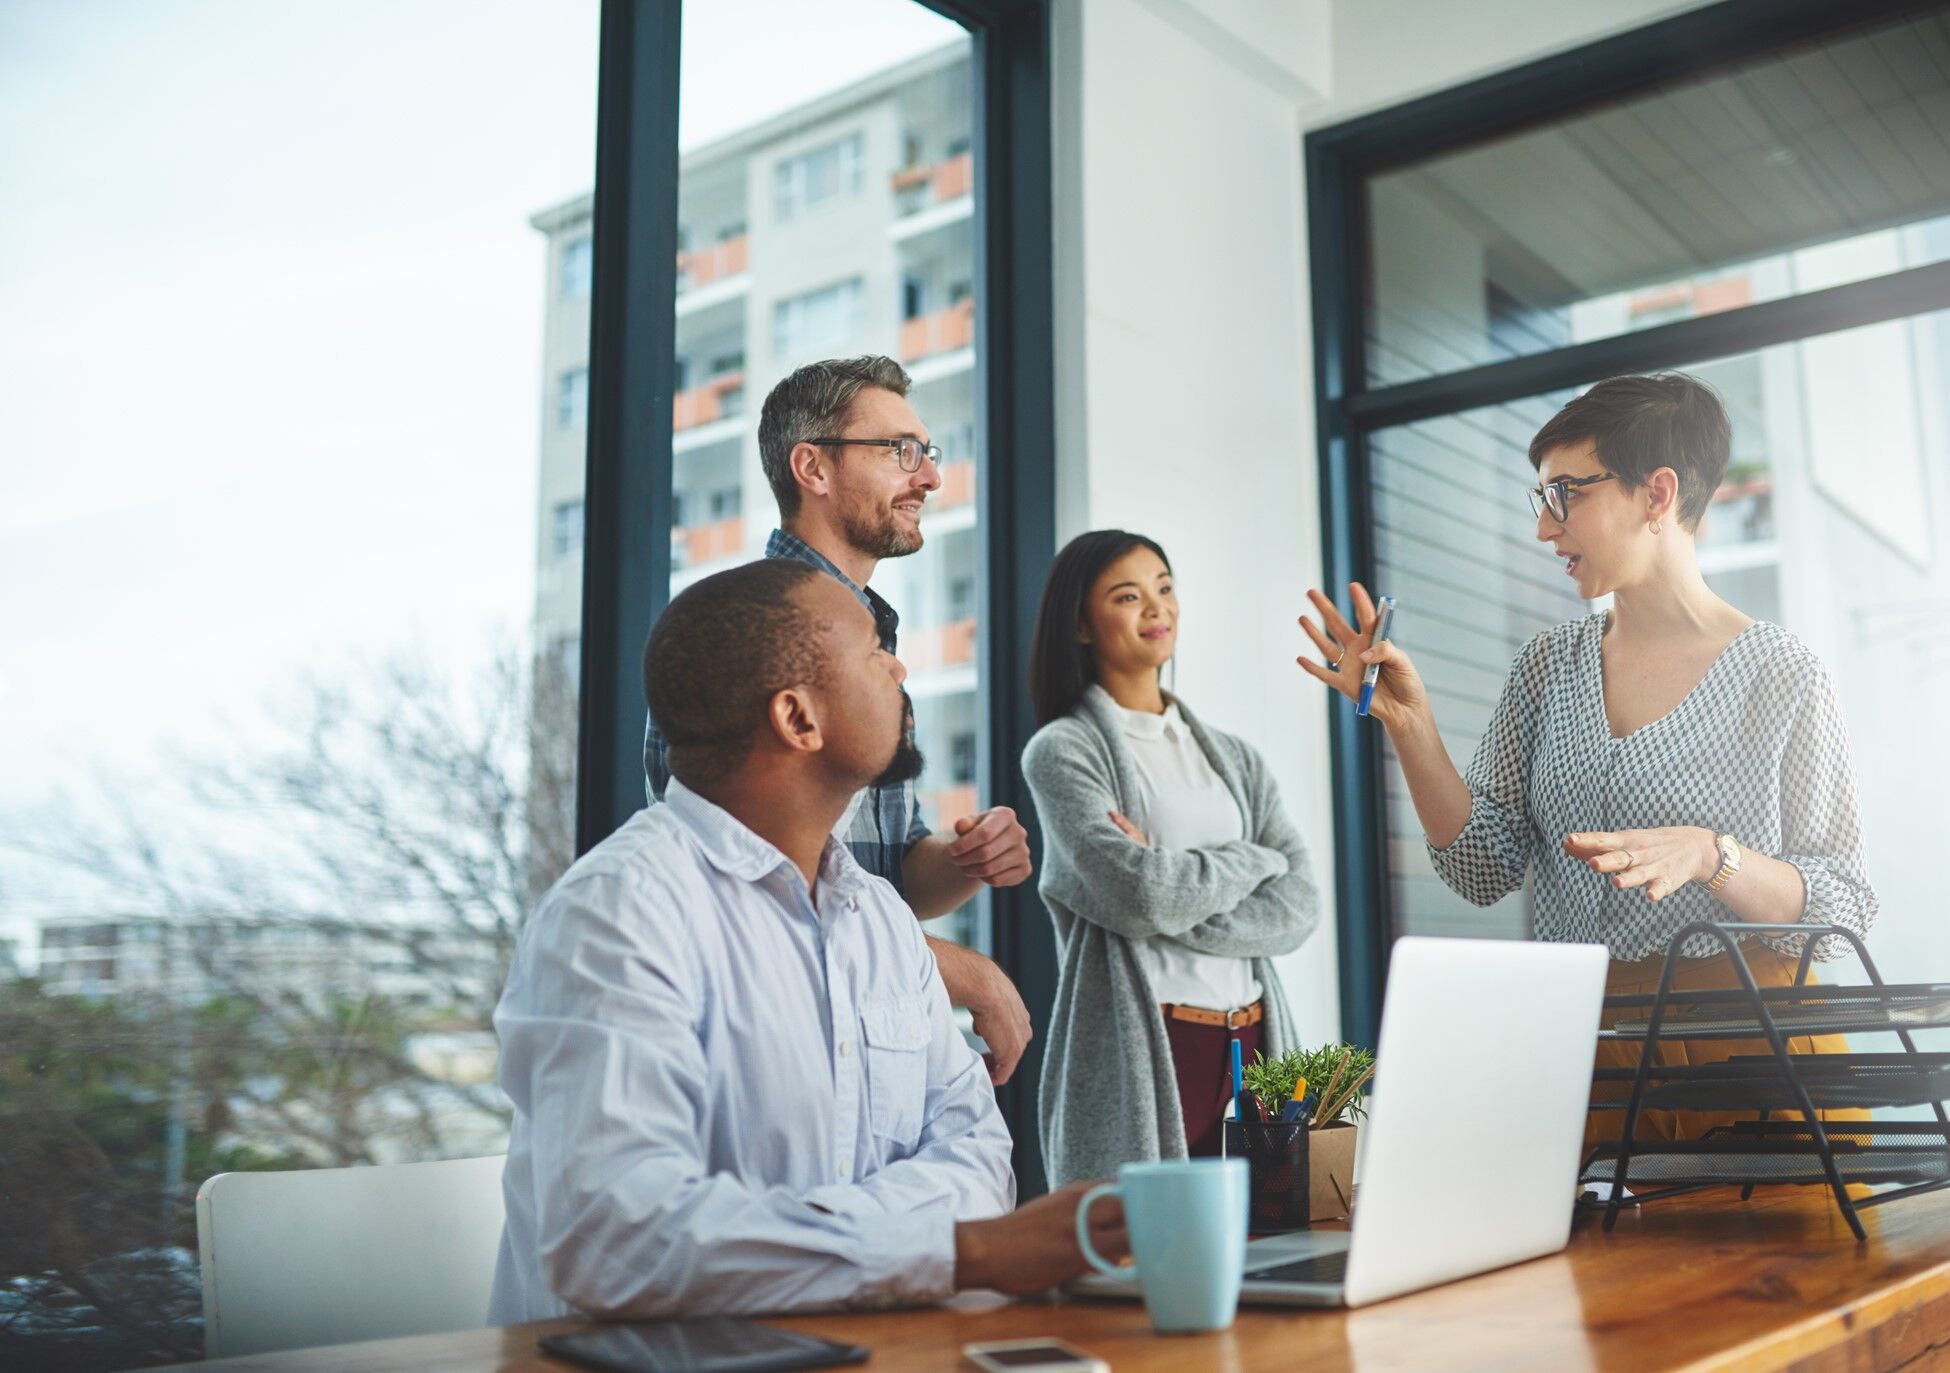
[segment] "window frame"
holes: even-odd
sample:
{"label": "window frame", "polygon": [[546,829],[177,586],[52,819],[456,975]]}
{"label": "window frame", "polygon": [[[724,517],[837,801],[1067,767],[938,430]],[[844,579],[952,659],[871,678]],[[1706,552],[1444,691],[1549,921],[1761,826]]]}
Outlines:
{"label": "window frame", "polygon": [[[1365,288],[1372,268],[1365,185],[1376,174],[1562,118],[1679,79],[1704,75],[1786,46],[1876,24],[1927,7],[1912,0],[1868,0],[1843,8],[1818,0],[1724,1],[1394,107],[1308,133],[1305,152],[1324,580],[1329,587],[1371,578],[1375,562],[1368,439],[1377,430],[1591,383],[1607,376],[1684,366],[1872,323],[1950,308],[1950,263],[1932,264],[1792,297],[1381,387],[1366,382]],[[1378,1031],[1393,923],[1386,841],[1382,737],[1350,711],[1336,708],[1330,716],[1340,993],[1344,1037],[1371,1044]]]}
{"label": "window frame", "polygon": [[[674,462],[670,421],[674,378],[681,5],[675,0],[604,0],[601,19],[584,551],[577,791],[577,853],[586,852],[643,806],[641,647],[669,592]],[[1027,647],[1041,586],[1055,551],[1055,415],[1051,270],[1050,30],[1047,0],[917,0],[969,29],[975,86],[973,131],[979,187],[976,387],[983,403],[979,450],[990,455],[976,490],[985,551],[977,593],[984,628],[978,708],[987,730],[978,783],[989,804],[1014,807],[1040,853],[1040,839],[1026,787],[1014,763],[1035,727],[1027,690]],[[1021,991],[1037,1024],[1046,1024],[1055,991],[1056,959],[1051,924],[1031,883],[991,892],[992,955]],[[1035,1115],[1042,1046],[1038,1038],[997,1096],[1013,1135],[1019,1194],[1026,1199],[1046,1190]]]}

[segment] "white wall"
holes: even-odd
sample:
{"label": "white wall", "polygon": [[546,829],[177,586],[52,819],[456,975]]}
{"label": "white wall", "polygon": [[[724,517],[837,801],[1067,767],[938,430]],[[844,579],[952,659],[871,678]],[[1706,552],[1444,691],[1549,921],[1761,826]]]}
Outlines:
{"label": "white wall", "polygon": [[1321,931],[1281,968],[1304,1037],[1315,1041],[1339,1036],[1326,699],[1292,663],[1304,644],[1295,623],[1304,589],[1322,578],[1302,154],[1303,132],[1691,7],[1668,0],[1512,0],[1467,6],[1423,0],[1057,0],[1053,18],[1054,156],[1059,543],[1090,527],[1124,526],[1158,538],[1173,559],[1183,611],[1178,690],[1210,722],[1251,739],[1268,757],[1296,824],[1312,846],[1327,908]]}

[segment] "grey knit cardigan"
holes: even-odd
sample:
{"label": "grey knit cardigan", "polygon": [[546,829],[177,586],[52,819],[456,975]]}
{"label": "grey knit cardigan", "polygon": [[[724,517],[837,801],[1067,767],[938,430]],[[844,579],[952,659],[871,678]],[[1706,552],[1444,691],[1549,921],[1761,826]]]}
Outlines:
{"label": "grey knit cardigan", "polygon": [[1122,1163],[1184,1157],[1188,1153],[1174,1068],[1160,1005],[1134,947],[1136,941],[1164,937],[1201,952],[1248,958],[1264,992],[1264,1040],[1269,1056],[1294,1046],[1294,1024],[1269,958],[1296,950],[1320,921],[1320,901],[1305,846],[1279,804],[1276,787],[1259,752],[1231,735],[1206,728],[1178,701],[1182,717],[1241,809],[1246,839],[1181,852],[1138,845],[1107,817],[1116,808],[1142,827],[1137,777],[1115,702],[1095,684],[1071,713],[1042,727],[1029,741],[1022,759],[1023,774],[1035,801],[1045,843],[1039,890],[1056,926],[1060,968],[1040,1084],[1040,1130],[1050,1186],[1085,1178],[1110,1178]]}

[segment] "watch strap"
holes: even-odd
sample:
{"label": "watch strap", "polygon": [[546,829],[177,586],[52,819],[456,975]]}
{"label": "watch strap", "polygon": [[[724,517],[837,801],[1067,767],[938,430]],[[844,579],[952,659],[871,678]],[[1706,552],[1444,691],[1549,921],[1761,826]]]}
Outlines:
{"label": "watch strap", "polygon": [[1717,834],[1716,844],[1721,856],[1721,865],[1705,885],[1709,893],[1718,893],[1741,867],[1740,858],[1742,851],[1738,842],[1729,834]]}

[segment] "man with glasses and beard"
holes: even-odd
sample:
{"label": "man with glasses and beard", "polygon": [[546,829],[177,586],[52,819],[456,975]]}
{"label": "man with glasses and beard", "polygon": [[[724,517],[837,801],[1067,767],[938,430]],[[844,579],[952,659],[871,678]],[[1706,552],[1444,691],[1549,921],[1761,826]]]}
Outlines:
{"label": "man with glasses and beard", "polygon": [[[767,558],[799,560],[841,582],[872,616],[885,652],[896,653],[899,616],[868,584],[880,560],[911,555],[923,546],[920,512],[929,493],[940,486],[940,451],[905,398],[911,382],[901,365],[882,355],[815,362],[798,368],[773,388],[763,404],[759,427],[760,460],[780,510],[781,525],[767,540]],[[1032,874],[1026,831],[1008,806],[954,820],[954,836],[934,835],[922,819],[911,777],[867,787],[847,807],[836,833],[865,870],[890,882],[921,921],[945,915],[968,901],[982,886],[1013,887]],[[970,1010],[975,1031],[987,1042],[990,1077],[998,1086],[1009,1078],[1033,1034],[1028,1013],[1014,985],[990,959],[949,941],[929,938],[951,1003]],[[653,705],[646,722],[644,758],[649,799],[663,800],[670,773],[667,739]]]}
{"label": "man with glasses and beard", "polygon": [[[673,773],[663,804],[646,808],[568,869],[524,927],[494,1023],[501,1042],[500,1082],[515,1107],[503,1184],[506,1218],[488,1319],[498,1325],[572,1314],[640,1318],[902,1305],[938,1300],[963,1287],[1035,1292],[1084,1271],[1075,1230],[1082,1183],[1015,1210],[1010,1139],[982,1064],[959,1033],[932,957],[910,912],[886,885],[869,877],[832,831],[860,790],[910,781],[921,763],[905,728],[904,668],[884,650],[874,618],[846,588],[803,562],[775,558],[709,577],[675,598],[645,648],[645,696],[660,722]],[[1099,1244],[1115,1255],[1125,1247],[1121,1210],[1092,1211]]]}

